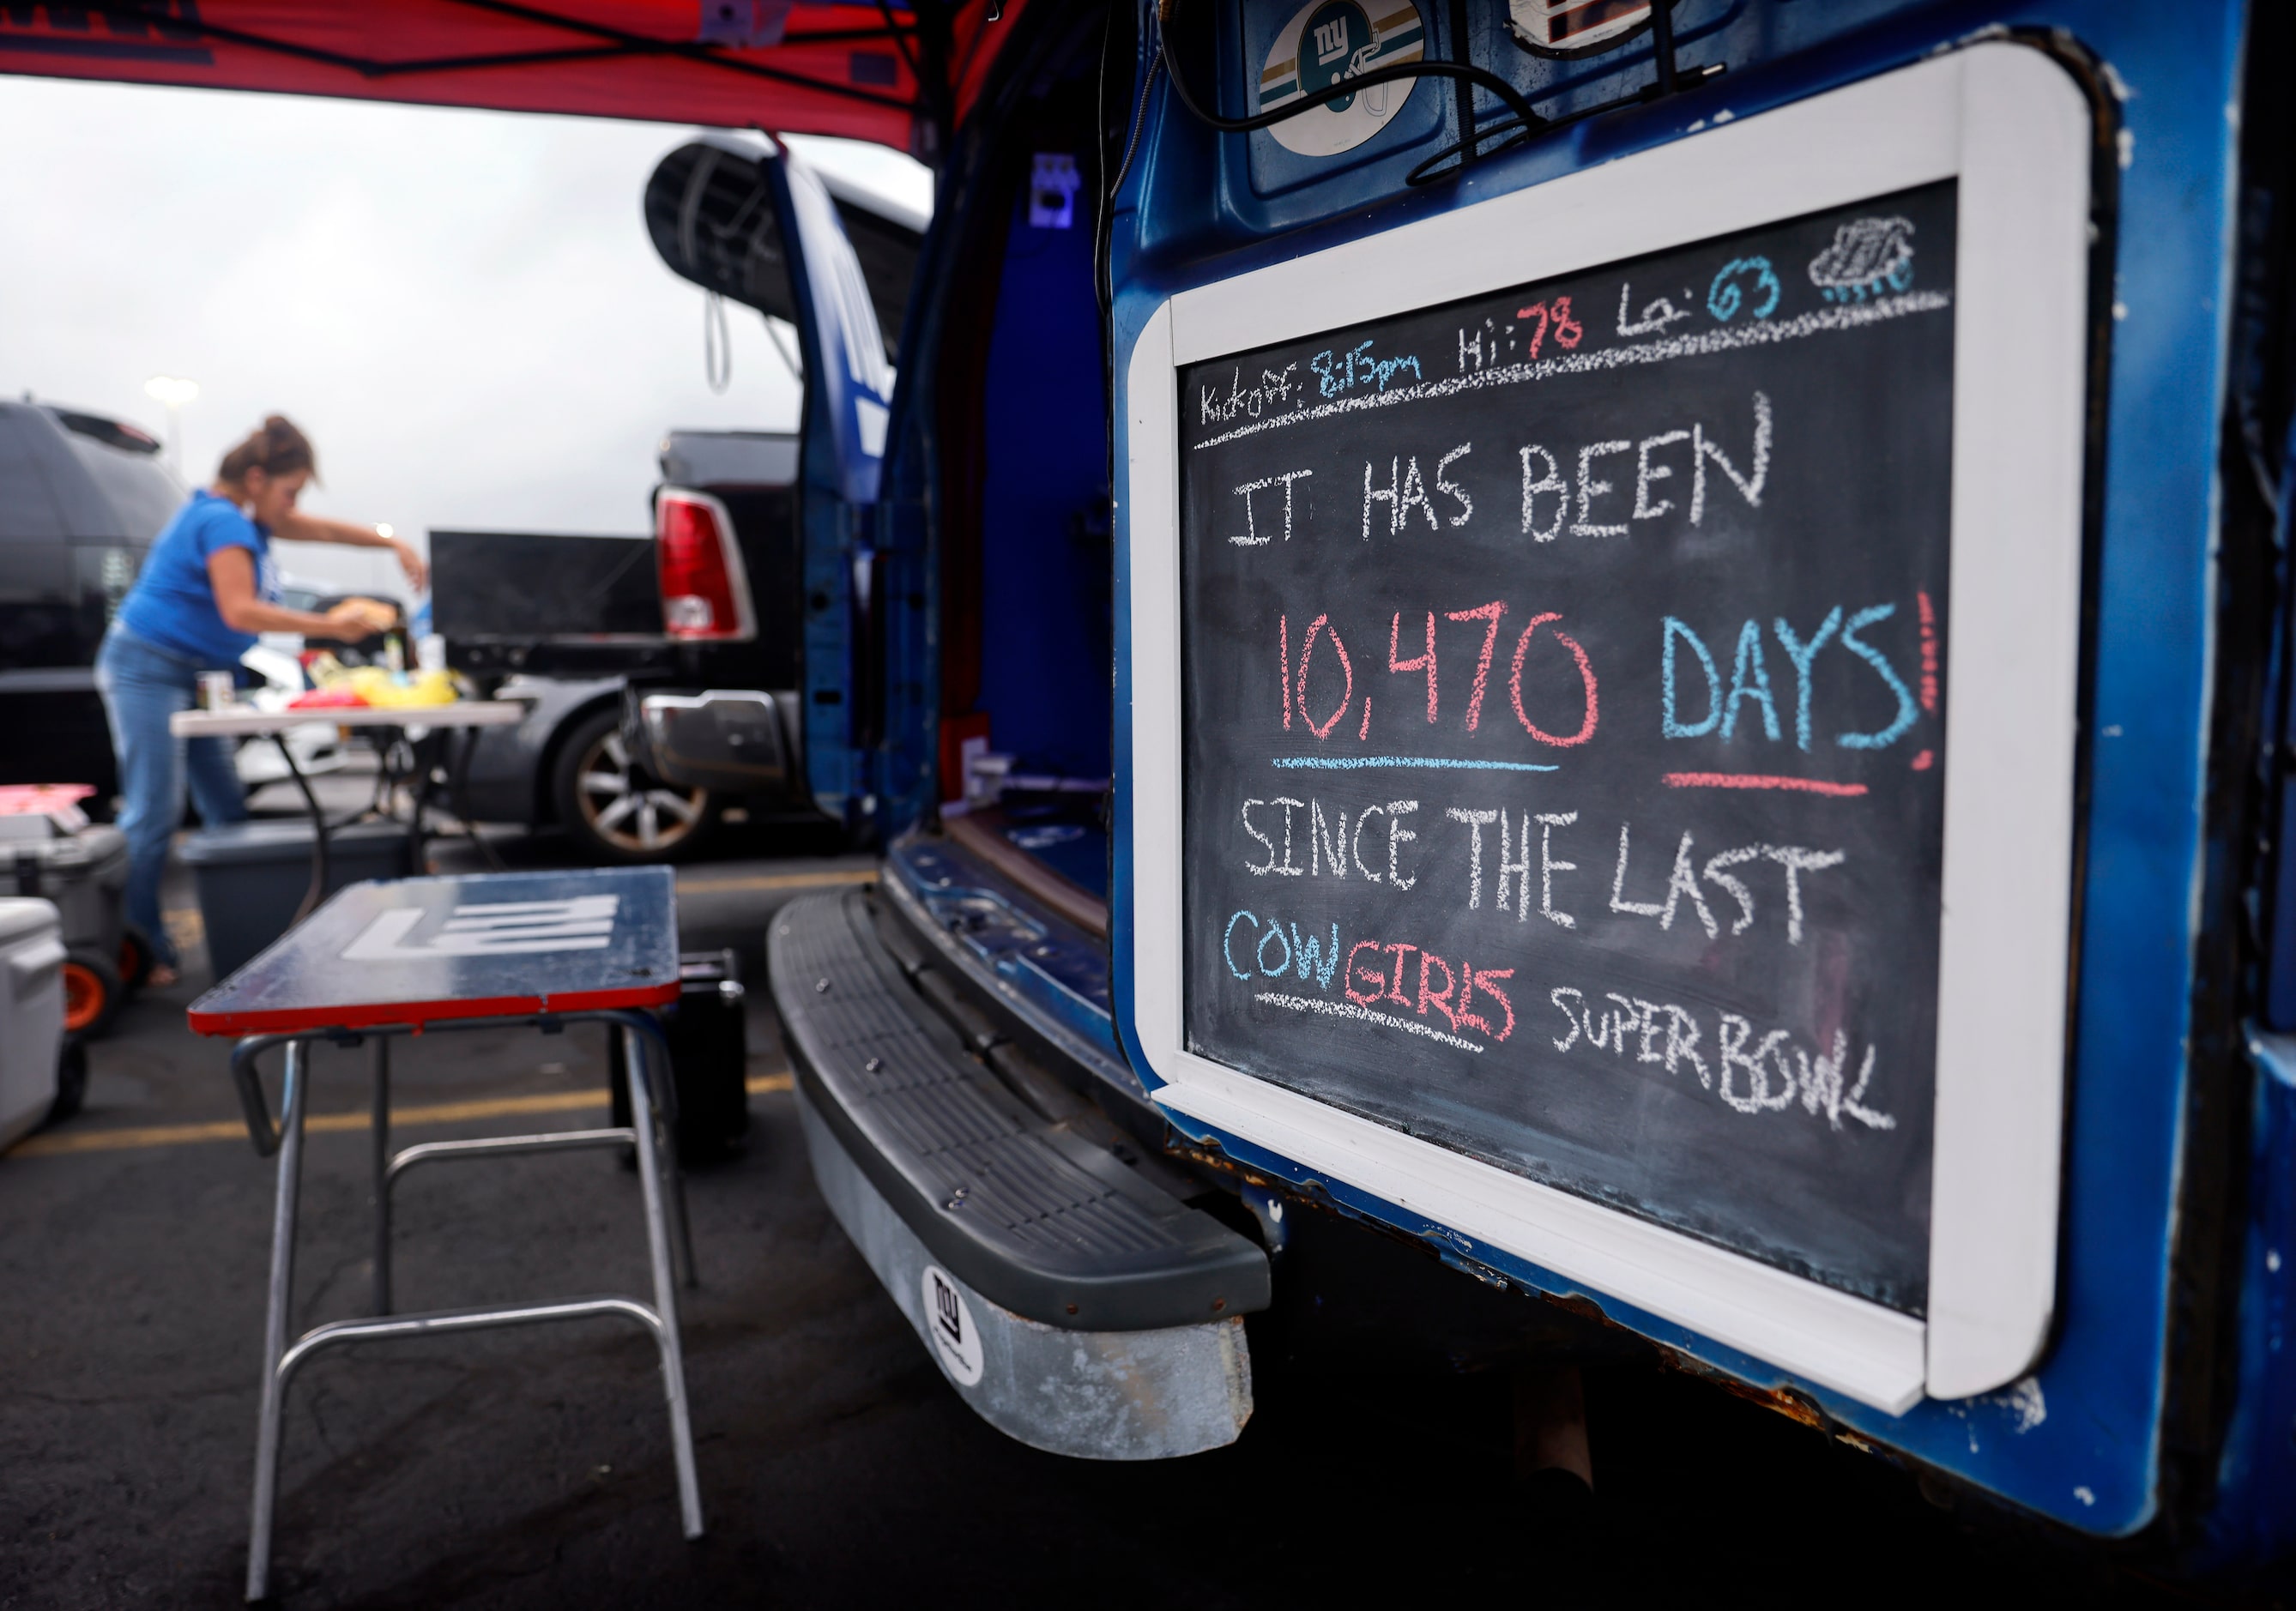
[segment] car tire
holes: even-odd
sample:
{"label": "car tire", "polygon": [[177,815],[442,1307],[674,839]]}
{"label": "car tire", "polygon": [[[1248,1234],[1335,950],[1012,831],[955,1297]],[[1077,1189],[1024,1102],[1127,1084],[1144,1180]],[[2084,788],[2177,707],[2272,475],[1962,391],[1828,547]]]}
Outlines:
{"label": "car tire", "polygon": [[126,994],[117,962],[96,950],[78,946],[70,951],[62,967],[65,1000],[64,1027],[68,1037],[86,1039],[104,1034],[116,1016]]}
{"label": "car tire", "polygon": [[689,853],[711,828],[719,804],[707,789],[685,789],[665,783],[640,766],[624,743],[619,707],[610,706],[573,722],[559,750],[553,770],[553,800],[561,829],[595,863],[627,864],[675,860]]}

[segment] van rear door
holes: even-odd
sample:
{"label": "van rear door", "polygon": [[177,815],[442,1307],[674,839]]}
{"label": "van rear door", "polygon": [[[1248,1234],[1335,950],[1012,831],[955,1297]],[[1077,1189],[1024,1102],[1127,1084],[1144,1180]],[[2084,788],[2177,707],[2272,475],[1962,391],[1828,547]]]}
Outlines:
{"label": "van rear door", "polygon": [[871,522],[895,376],[878,314],[882,298],[906,294],[906,270],[895,226],[878,217],[870,236],[873,284],[840,219],[839,201],[823,178],[791,152],[711,134],[666,156],[645,187],[644,216],[654,246],[672,270],[712,292],[796,327],[805,380],[797,489],[802,642],[800,719],[807,783],[818,807],[859,829],[876,808],[868,751],[874,741],[869,668],[873,664]]}

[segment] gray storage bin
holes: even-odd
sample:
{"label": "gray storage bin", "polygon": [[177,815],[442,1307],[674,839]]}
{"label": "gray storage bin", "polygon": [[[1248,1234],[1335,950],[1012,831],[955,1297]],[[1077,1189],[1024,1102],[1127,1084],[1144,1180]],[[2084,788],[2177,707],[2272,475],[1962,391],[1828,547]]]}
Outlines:
{"label": "gray storage bin", "polygon": [[0,816],[0,894],[49,900],[59,908],[64,945],[117,961],[121,955],[124,891],[127,875],[127,852],[124,835],[115,827],[87,824],[74,830],[45,814]]}
{"label": "gray storage bin", "polygon": [[[311,879],[314,830],[308,821],[248,822],[188,835],[181,857],[193,871],[213,977],[220,982],[288,931]],[[331,830],[328,895],[355,882],[409,877],[412,870],[407,830],[404,825],[376,821]]]}
{"label": "gray storage bin", "polygon": [[38,899],[0,898],[0,1149],[38,1125],[58,1108],[60,1059],[63,1038],[64,993],[61,971],[67,954],[60,939],[58,913],[52,903]]}

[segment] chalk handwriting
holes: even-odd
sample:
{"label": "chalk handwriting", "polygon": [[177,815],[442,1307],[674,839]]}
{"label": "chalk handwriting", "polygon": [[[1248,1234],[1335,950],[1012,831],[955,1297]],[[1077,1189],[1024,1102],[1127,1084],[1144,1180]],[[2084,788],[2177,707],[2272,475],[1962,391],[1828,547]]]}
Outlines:
{"label": "chalk handwriting", "polygon": [[1654,339],[1604,348],[1554,353],[1535,361],[1492,364],[1452,377],[1341,396],[1238,424],[1189,445],[1191,452],[1202,452],[1246,437],[1357,412],[1442,399],[1496,387],[1540,382],[1547,380],[1790,342],[1947,310],[1954,305],[1952,293],[1940,290],[1915,290],[1854,306],[1828,307],[1783,318],[1727,323],[1699,331],[1681,331]]}
{"label": "chalk handwriting", "polygon": [[1807,275],[1826,300],[1864,302],[1888,290],[1905,292],[1913,285],[1914,225],[1902,217],[1867,217],[1839,225],[1833,242],[1810,260]]}
{"label": "chalk handwriting", "polygon": [[1754,320],[1767,320],[1775,310],[1782,297],[1782,285],[1767,257],[1752,256],[1726,262],[1711,281],[1707,301],[1708,311],[1717,321],[1727,323],[1744,307]]}
{"label": "chalk handwriting", "polygon": [[[1556,625],[1563,617],[1548,610],[1530,617],[1516,635],[1507,681],[1509,703],[1521,729],[1539,744],[1563,748],[1582,745],[1593,739],[1601,720],[1599,682],[1588,654],[1577,639]],[[1291,666],[1287,617],[1279,617],[1279,667],[1287,691],[1283,726],[1289,732],[1294,709],[1318,740],[1329,737],[1352,698],[1352,661],[1328,615],[1317,615],[1303,642],[1296,685]],[[1532,645],[1541,627],[1569,657],[1579,686],[1579,722],[1576,732],[1563,734],[1548,731],[1534,719],[1525,701],[1525,674]],[[1414,652],[1406,658],[1401,645],[1403,611],[1390,614],[1390,674],[1423,677],[1425,721],[1431,725],[1439,719],[1441,683],[1435,610],[1422,614]],[[1480,728],[1502,621],[1509,611],[1505,600],[1443,613],[1444,620],[1484,625],[1464,714],[1464,730],[1475,733]],[[1308,658],[1319,632],[1330,635],[1344,681],[1340,705],[1320,724],[1309,713],[1307,691]],[[1368,694],[1356,737],[1366,740],[1370,730]],[[1453,764],[1467,767],[1494,764],[1462,760]]]}
{"label": "chalk handwriting", "polygon": [[1479,372],[1487,366],[1501,364],[1505,353],[1512,353],[1518,344],[1515,339],[1516,326],[1510,323],[1502,328],[1496,320],[1487,317],[1474,327],[1461,327],[1458,332],[1458,372],[1463,374]]}
{"label": "chalk handwriting", "polygon": [[1296,362],[1286,365],[1283,372],[1263,371],[1258,383],[1247,388],[1242,382],[1240,365],[1234,370],[1228,392],[1224,397],[1213,387],[1203,387],[1200,393],[1200,422],[1206,425],[1230,422],[1242,416],[1258,421],[1275,405],[1293,402],[1293,372],[1298,367]]}
{"label": "chalk handwriting", "polygon": [[[1301,642],[1295,693],[1301,718],[1318,740],[1327,738],[1347,710],[1352,698],[1352,661],[1336,627],[1329,626],[1327,616],[1318,615],[1311,623]],[[1339,704],[1329,717],[1319,725],[1308,714],[1308,684],[1312,657],[1320,637],[1326,630],[1345,680]]]}
{"label": "chalk handwriting", "polygon": [[[1751,707],[1765,741],[1782,742],[1785,735],[1768,667],[1760,622],[1746,618],[1738,632],[1726,691],[1717,662],[1703,636],[1689,624],[1669,614],[1660,619],[1660,734],[1669,740],[1717,736],[1726,743],[1738,738],[1746,707]],[[1890,722],[1875,732],[1837,732],[1833,740],[1838,747],[1863,750],[1885,748],[1905,736],[1924,707],[1884,652],[1859,634],[1892,617],[1897,607],[1885,601],[1845,616],[1842,605],[1833,605],[1805,638],[1784,616],[1773,617],[1768,626],[1793,675],[1792,743],[1806,753],[1814,744],[1813,696],[1815,666],[1821,653],[1834,644],[1863,662],[1882,683],[1895,704]],[[1923,687],[1934,709],[1934,628],[1923,641]],[[1679,649],[1686,646],[1698,668],[1697,681],[1690,680]],[[1684,715],[1693,705],[1705,713],[1693,721]]]}
{"label": "chalk handwriting", "polygon": [[1413,382],[1423,380],[1420,360],[1416,356],[1381,357],[1372,354],[1373,340],[1367,339],[1343,352],[1327,348],[1309,359],[1309,366],[1316,372],[1321,395],[1326,398],[1341,397],[1363,386],[1375,387],[1377,393],[1385,394],[1397,378],[1407,372]]}
{"label": "chalk handwriting", "polygon": [[1559,1054],[1580,1048],[1639,1065],[1654,1065],[1678,1079],[1695,1075],[1699,1087],[1743,1115],[1784,1112],[1798,1105],[1810,1116],[1824,1115],[1831,1130],[1842,1131],[1845,1118],[1872,1130],[1895,1129],[1895,1116],[1870,1105],[1878,1048],[1866,1044],[1853,1083],[1849,1079],[1849,1040],[1846,1030],[1835,1028],[1825,1050],[1815,1052],[1797,1043],[1787,1030],[1773,1028],[1758,1035],[1754,1023],[1740,1014],[1725,1011],[1713,1015],[1714,1033],[1709,1037],[1698,1014],[1677,1004],[1604,991],[1599,1005],[1576,986],[1554,986],[1547,995],[1563,1026],[1549,1042]]}
{"label": "chalk handwriting", "polygon": [[1282,539],[1288,544],[1293,533],[1294,504],[1293,482],[1312,477],[1313,471],[1305,469],[1289,471],[1248,482],[1234,488],[1234,494],[1243,500],[1246,525],[1246,533],[1229,536],[1228,543],[1241,546],[1260,546],[1272,542],[1271,536],[1259,533],[1254,517],[1252,495],[1280,484],[1283,489]]}
{"label": "chalk handwriting", "polygon": [[[1403,825],[1402,820],[1421,809],[1418,800],[1400,799],[1365,806],[1357,814],[1351,830],[1347,811],[1316,799],[1307,801],[1281,797],[1269,799],[1252,797],[1243,800],[1239,815],[1246,834],[1261,847],[1265,860],[1244,862],[1245,870],[1256,875],[1347,879],[1351,874],[1373,884],[1385,883],[1405,892],[1416,886],[1417,873],[1406,875],[1401,870],[1403,846],[1418,841],[1419,834]],[[1376,816],[1386,819],[1388,846],[1384,874],[1376,863],[1365,861],[1362,839]],[[1280,853],[1272,833],[1263,831],[1252,820],[1255,808],[1281,807],[1283,814]],[[1294,813],[1308,812],[1308,864],[1300,867],[1293,849]]]}
{"label": "chalk handwriting", "polygon": [[1447,525],[1456,528],[1466,525],[1473,511],[1472,501],[1464,489],[1447,478],[1447,472],[1452,463],[1472,454],[1472,444],[1462,444],[1445,454],[1438,462],[1435,483],[1439,492],[1456,501],[1460,507],[1457,513],[1447,518]]}
{"label": "chalk handwriting", "polygon": [[[1228,916],[1221,933],[1220,955],[1229,975],[1246,983],[1283,982],[1292,988],[1255,995],[1262,1003],[1390,1025],[1473,1051],[1507,1041],[1517,1026],[1508,986],[1515,969],[1479,967],[1463,956],[1457,962],[1412,943],[1362,938],[1346,947],[1342,966],[1341,932],[1336,921],[1325,927],[1261,916],[1242,908]],[[1341,985],[1341,1000],[1327,997],[1334,983]]]}
{"label": "chalk handwriting", "polygon": [[[1542,446],[1529,445],[1520,449],[1521,470],[1521,531],[1539,543],[1552,542],[1558,536],[1570,508],[1570,489],[1553,454]],[[1536,499],[1547,492],[1557,495],[1552,520],[1541,527],[1536,520]],[[1538,461],[1538,477],[1534,480],[1534,454]]]}
{"label": "chalk handwriting", "polygon": [[[1767,910],[1791,945],[1802,945],[1810,925],[1806,901],[1808,876],[1843,866],[1848,855],[1842,849],[1758,842],[1723,848],[1702,858],[1694,830],[1679,832],[1660,887],[1647,860],[1636,872],[1631,821],[1620,822],[1607,911],[1613,918],[1656,920],[1660,931],[1672,931],[1678,920],[1693,920],[1710,938],[1744,936]],[[1350,809],[1321,797],[1253,797],[1242,801],[1238,819],[1250,843],[1242,865],[1252,875],[1363,880],[1409,892],[1430,863],[1404,871],[1404,849],[1422,838],[1403,821],[1422,809],[1419,800],[1396,800]],[[1480,803],[1442,806],[1443,819],[1465,828],[1465,909],[1479,912],[1488,887],[1497,912],[1525,922],[1531,914],[1535,873],[1538,913],[1560,928],[1579,930],[1583,919],[1567,906],[1561,876],[1578,871],[1586,840],[1569,844],[1565,830],[1583,832],[1579,811],[1516,809]],[[1456,855],[1457,840],[1438,835],[1438,856]],[[1375,817],[1385,821],[1386,858],[1380,863]],[[1374,847],[1368,859],[1362,840],[1373,830]],[[1652,892],[1656,898],[1631,898],[1629,889]],[[1490,846],[1486,832],[1496,826],[1498,841]],[[1846,889],[1835,889],[1835,902],[1848,898]],[[1755,879],[1763,865],[1777,872]]]}
{"label": "chalk handwriting", "polygon": [[1385,502],[1388,506],[1387,536],[1399,535],[1415,507],[1431,531],[1440,529],[1415,455],[1409,458],[1407,470],[1399,470],[1404,462],[1399,456],[1390,460],[1387,486],[1382,489],[1374,486],[1373,463],[1366,462],[1364,471],[1364,494],[1361,536],[1367,542],[1373,534],[1372,507],[1374,502]]}
{"label": "chalk handwriting", "polygon": [[[1767,487],[1775,440],[1775,416],[1768,396],[1757,390],[1751,397],[1751,428],[1743,454],[1746,470],[1705,421],[1667,429],[1636,439],[1614,439],[1582,444],[1575,454],[1576,483],[1567,477],[1555,452],[1544,443],[1521,446],[1521,530],[1538,543],[1554,542],[1569,520],[1571,536],[1603,538],[1628,535],[1633,521],[1657,520],[1677,508],[1675,498],[1660,490],[1660,483],[1678,481],[1678,471],[1687,469],[1691,484],[1686,516],[1693,527],[1704,523],[1709,505],[1710,466],[1734,488],[1749,508],[1759,509]],[[1602,462],[1633,454],[1630,509],[1616,507],[1628,490],[1609,478],[1626,474],[1623,463],[1614,471]],[[1365,536],[1370,530],[1368,502],[1373,494],[1366,468]],[[1689,443],[1685,465],[1678,445]],[[1556,500],[1550,507],[1540,501],[1550,494]]]}
{"label": "chalk handwriting", "polygon": [[[1782,868],[1786,906],[1786,931],[1790,945],[1800,945],[1806,934],[1801,875],[1841,866],[1846,859],[1844,852],[1763,843],[1725,850],[1707,859],[1702,869],[1704,880],[1729,895],[1740,910],[1730,931],[1734,936],[1744,934],[1755,923],[1757,905],[1752,887],[1728,869],[1765,859]],[[1610,905],[1612,913],[1640,918],[1657,917],[1662,930],[1672,928],[1681,898],[1686,895],[1710,938],[1718,936],[1719,927],[1705,900],[1693,855],[1693,835],[1686,830],[1678,841],[1663,901],[1633,901],[1626,898],[1631,854],[1631,823],[1621,822]]]}
{"label": "chalk handwriting", "polygon": [[[1616,330],[1621,338],[1662,335],[1670,325],[1694,316],[1689,310],[1677,310],[1670,299],[1661,296],[1644,305],[1637,320],[1629,321],[1630,282],[1621,282]],[[1686,302],[1692,297],[1686,289],[1683,294]]]}
{"label": "chalk handwriting", "polygon": [[1585,333],[1583,326],[1572,316],[1570,297],[1562,296],[1520,309],[1515,317],[1527,324],[1536,319],[1536,326],[1526,345],[1525,360],[1536,360],[1550,328],[1558,347],[1567,351],[1578,348]]}

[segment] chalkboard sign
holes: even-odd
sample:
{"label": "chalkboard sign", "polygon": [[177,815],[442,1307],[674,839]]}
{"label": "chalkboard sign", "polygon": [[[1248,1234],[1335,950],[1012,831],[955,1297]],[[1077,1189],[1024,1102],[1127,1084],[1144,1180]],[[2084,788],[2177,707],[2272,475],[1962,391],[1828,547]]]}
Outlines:
{"label": "chalkboard sign", "polygon": [[1926,1307],[1943,828],[1957,188],[1950,180],[1606,266],[1180,368],[1179,380],[1184,1031],[1188,1051],[1369,1119],[1915,1316]]}

